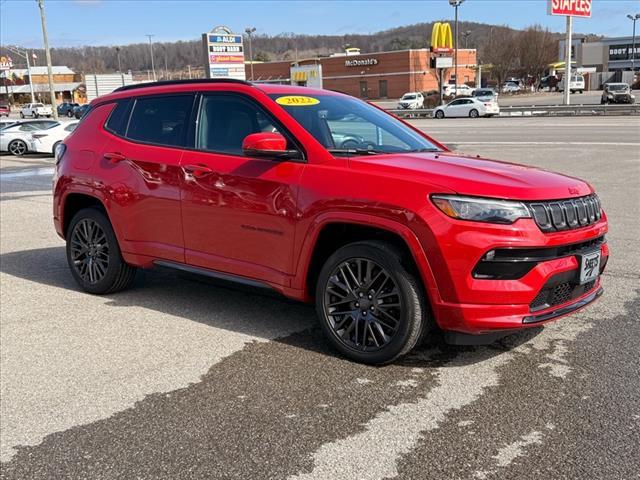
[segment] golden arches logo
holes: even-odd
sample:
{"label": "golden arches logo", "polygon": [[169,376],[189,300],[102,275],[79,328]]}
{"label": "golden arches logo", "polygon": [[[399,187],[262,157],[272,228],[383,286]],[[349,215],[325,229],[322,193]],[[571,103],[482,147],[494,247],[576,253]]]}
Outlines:
{"label": "golden arches logo", "polygon": [[432,50],[446,50],[453,49],[453,39],[451,27],[449,23],[442,22],[436,22],[433,26],[431,38],[431,46]]}

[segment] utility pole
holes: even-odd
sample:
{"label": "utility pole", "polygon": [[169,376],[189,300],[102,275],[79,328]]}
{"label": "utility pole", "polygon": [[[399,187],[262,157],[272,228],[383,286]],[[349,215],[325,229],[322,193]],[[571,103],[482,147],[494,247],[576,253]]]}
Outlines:
{"label": "utility pole", "polygon": [[631,69],[634,76],[632,80],[635,80],[635,58],[636,54],[635,50],[636,28],[636,21],[640,19],[640,13],[635,15],[627,15],[627,17],[633,21],[633,35],[632,40],[631,63]]}
{"label": "utility pole", "polygon": [[249,42],[249,47],[250,65],[251,79],[249,80],[253,81],[254,77],[253,65],[252,44],[252,33],[256,31],[256,27],[247,27],[246,29],[245,27],[245,32],[248,36]]}
{"label": "utility pole", "polygon": [[8,50],[13,53],[22,57],[25,58],[27,67],[27,74],[29,78],[29,82],[31,98],[31,103],[35,103],[35,96],[33,84],[30,70],[31,66],[30,67],[29,52],[26,50],[21,50],[17,47],[13,46],[3,46]]}
{"label": "utility pole", "polygon": [[572,43],[572,21],[573,17],[571,15],[567,15],[566,22],[565,54],[565,67],[564,90],[563,101],[564,105],[570,105],[570,87],[571,83]]}
{"label": "utility pole", "polygon": [[191,65],[188,65],[188,78],[190,79],[192,78],[191,69]]}
{"label": "utility pole", "polygon": [[167,49],[165,45],[164,48],[164,64],[165,76],[165,80],[170,80],[168,72],[167,52]]}
{"label": "utility pole", "polygon": [[458,94],[457,88],[459,84],[458,71],[458,8],[465,0],[449,0],[450,5],[454,7],[455,11],[454,44],[454,63],[455,87],[456,97]]}
{"label": "utility pole", "polygon": [[119,73],[122,73],[121,65],[121,61],[120,54],[121,48],[119,47],[114,48],[116,49],[117,58],[118,70]]}
{"label": "utility pole", "polygon": [[38,5],[40,9],[42,27],[47,66],[48,72],[49,90],[52,108],[52,112],[54,120],[58,120],[58,117],[56,101],[51,57],[48,40],[48,36],[46,24],[46,15],[45,11],[44,0],[38,0]]}
{"label": "utility pole", "polygon": [[156,35],[152,34],[146,34],[149,40],[150,48],[151,64],[153,75],[153,80],[157,82],[157,78],[155,68],[154,58],[153,47],[153,43],[152,38]]}

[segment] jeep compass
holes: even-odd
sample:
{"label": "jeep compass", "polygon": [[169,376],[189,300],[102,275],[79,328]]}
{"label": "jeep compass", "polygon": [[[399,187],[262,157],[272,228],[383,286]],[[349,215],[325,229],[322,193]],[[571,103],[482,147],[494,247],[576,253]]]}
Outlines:
{"label": "jeep compass", "polygon": [[519,329],[538,326],[586,306],[602,294],[600,276],[608,260],[606,216],[591,185],[578,179],[529,167],[456,153],[411,125],[361,100],[331,91],[281,85],[263,85],[231,80],[188,80],[126,86],[93,101],[78,127],[56,150],[53,217],[57,232],[66,242],[66,254],[71,273],[82,289],[94,294],[108,294],[130,287],[138,268],[166,267],[272,289],[290,298],[315,303],[321,327],[334,348],[355,361],[376,364],[389,362],[410,351],[421,339],[440,329],[448,342],[459,344],[487,343]]}

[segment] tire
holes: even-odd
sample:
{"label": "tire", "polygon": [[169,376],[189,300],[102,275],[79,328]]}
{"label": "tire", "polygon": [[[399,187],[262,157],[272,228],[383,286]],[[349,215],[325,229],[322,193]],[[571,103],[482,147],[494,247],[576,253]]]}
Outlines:
{"label": "tire", "polygon": [[35,119],[39,118],[39,115],[36,111],[34,114],[33,112],[33,116]]}
{"label": "tire", "polygon": [[70,109],[67,113],[67,117],[70,118],[74,117],[73,116],[73,114],[71,110]]}
{"label": "tire", "polygon": [[445,116],[443,111],[441,110],[437,110],[435,114],[435,117],[438,119],[443,119]]}
{"label": "tire", "polygon": [[472,109],[469,113],[469,117],[472,118],[477,118],[479,117],[479,113],[478,110],[474,109]]}
{"label": "tire", "polygon": [[51,118],[51,115],[46,115],[47,118]]}
{"label": "tire", "polygon": [[23,120],[25,117],[25,116],[23,112],[20,112],[20,116]]}
{"label": "tire", "polygon": [[95,208],[86,208],[78,212],[71,221],[66,237],[66,247],[67,261],[73,277],[82,289],[93,294],[107,294],[123,290],[131,286],[135,278],[136,268],[125,263],[123,259],[115,234],[108,218],[102,211]]}
{"label": "tire", "polygon": [[[358,362],[369,364],[381,364],[388,363],[406,354],[416,346],[431,325],[422,288],[415,275],[403,265],[402,254],[390,244],[379,241],[364,241],[347,245],[334,252],[326,262],[319,275],[316,290],[316,308],[322,330],[333,347],[343,355]],[[348,314],[337,313],[340,307]],[[347,277],[350,284],[343,283]],[[381,308],[386,303],[387,307]]]}
{"label": "tire", "polygon": [[8,150],[12,155],[20,157],[21,156],[28,152],[28,147],[26,143],[22,140],[12,140],[8,146]]}

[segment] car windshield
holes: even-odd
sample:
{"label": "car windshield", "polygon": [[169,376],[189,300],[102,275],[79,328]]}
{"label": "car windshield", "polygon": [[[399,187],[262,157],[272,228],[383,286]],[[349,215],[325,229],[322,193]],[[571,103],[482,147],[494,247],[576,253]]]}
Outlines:
{"label": "car windshield", "polygon": [[610,91],[625,91],[628,89],[628,85],[624,84],[610,84],[612,85],[608,85],[607,88]]}
{"label": "car windshield", "polygon": [[348,96],[328,95],[308,95],[304,96],[281,94],[269,94],[279,104],[327,149],[336,154],[368,154],[402,152],[439,151],[438,147],[393,117],[362,101]]}
{"label": "car windshield", "polygon": [[401,98],[404,100],[411,100],[416,99],[416,95],[406,95],[406,94]]}
{"label": "car windshield", "polygon": [[35,108],[39,108],[44,107],[44,105],[40,103],[36,104],[34,104],[33,107]]}

